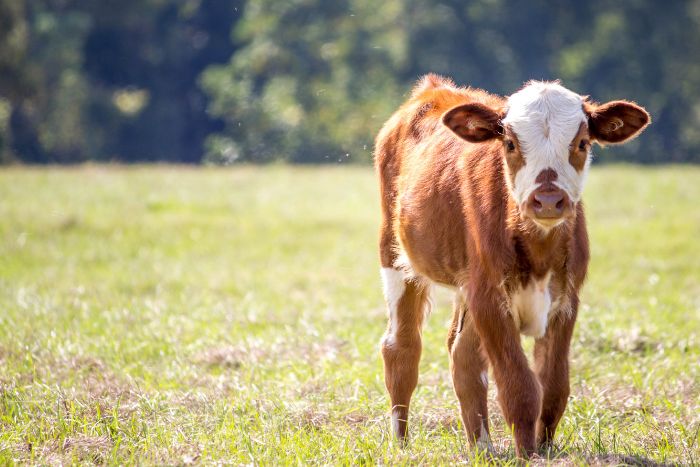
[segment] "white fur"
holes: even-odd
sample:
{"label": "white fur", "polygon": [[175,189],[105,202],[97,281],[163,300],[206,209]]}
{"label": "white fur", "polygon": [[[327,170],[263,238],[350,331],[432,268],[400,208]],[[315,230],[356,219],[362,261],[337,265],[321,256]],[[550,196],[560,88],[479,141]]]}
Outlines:
{"label": "white fur", "polygon": [[391,346],[395,343],[398,315],[398,304],[406,289],[405,282],[405,278],[406,274],[402,271],[392,268],[381,268],[380,272],[382,280],[384,294],[388,310],[388,316],[390,324],[389,329],[384,339],[384,343]]}
{"label": "white fur", "polygon": [[479,437],[476,442],[478,448],[483,451],[489,452],[493,452],[493,447],[492,443],[485,426],[484,422],[482,420],[481,424]]}
{"label": "white fur", "polygon": [[401,249],[399,248],[397,257],[395,260],[393,265],[395,269],[403,273],[404,279],[408,280],[418,278],[412,266],[407,254]]}
{"label": "white fur", "polygon": [[522,334],[538,338],[544,335],[546,328],[552,303],[549,287],[551,272],[546,274],[544,278],[537,280],[533,279],[527,283],[525,287],[521,286],[511,295],[511,312],[516,325]]}
{"label": "white fur", "polygon": [[565,191],[573,203],[580,200],[591,157],[589,153],[584,169],[579,173],[569,162],[569,147],[583,122],[587,120],[582,108],[583,97],[563,87],[557,83],[532,81],[522,89],[509,97],[507,114],[503,121],[517,136],[526,165],[517,172],[511,191],[518,204],[522,205],[537,187],[535,180],[540,172],[549,168],[555,170],[558,175],[555,185]]}
{"label": "white fur", "polygon": [[488,387],[488,373],[487,371],[483,371],[482,373],[481,371],[480,378],[482,383],[484,387]]}
{"label": "white fur", "polygon": [[392,427],[394,435],[397,436],[399,432],[399,422],[400,422],[399,418],[398,413],[394,412],[393,411],[391,417],[392,423]]}
{"label": "white fur", "polygon": [[407,254],[401,249],[398,250],[398,255],[393,264],[395,270],[403,274],[404,283],[409,281],[425,288],[427,292],[427,299],[423,309],[424,317],[429,316],[434,306],[433,295],[433,291],[436,285],[452,288],[451,286],[435,282],[421,275],[416,273]]}

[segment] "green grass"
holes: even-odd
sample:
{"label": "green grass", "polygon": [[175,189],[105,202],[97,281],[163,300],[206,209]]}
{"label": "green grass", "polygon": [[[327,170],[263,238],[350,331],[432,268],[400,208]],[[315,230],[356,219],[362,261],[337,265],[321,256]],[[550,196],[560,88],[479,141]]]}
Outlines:
{"label": "green grass", "polygon": [[[448,294],[442,293],[425,329],[421,379],[412,403],[411,446],[402,450],[391,443],[378,343],[385,326],[376,252],[378,201],[374,175],[369,168],[257,168],[87,167],[65,169],[3,169],[0,173],[0,463],[213,463],[219,461],[236,464],[456,463],[484,461],[481,455],[470,451],[462,434],[444,343],[450,311]],[[586,194],[593,257],[572,347],[572,395],[557,437],[557,446],[543,458],[569,464],[643,462],[700,464],[700,169],[691,166],[653,169],[620,166],[593,169]],[[497,461],[512,464],[512,448],[491,389],[490,401]]]}

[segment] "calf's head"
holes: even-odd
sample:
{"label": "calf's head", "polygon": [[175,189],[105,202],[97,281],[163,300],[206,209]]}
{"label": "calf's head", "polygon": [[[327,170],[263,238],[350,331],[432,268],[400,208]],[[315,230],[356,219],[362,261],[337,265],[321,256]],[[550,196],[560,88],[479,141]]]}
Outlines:
{"label": "calf's head", "polygon": [[521,216],[532,220],[545,230],[555,226],[574,215],[576,203],[580,200],[591,159],[591,143],[614,144],[623,143],[637,136],[650,122],[649,114],[641,107],[631,102],[618,100],[598,105],[554,82],[532,81],[508,98],[505,109],[491,108],[481,103],[469,103],[454,107],[443,115],[443,123],[461,138],[473,143],[498,140],[502,143],[506,180],[510,193],[519,207]]}

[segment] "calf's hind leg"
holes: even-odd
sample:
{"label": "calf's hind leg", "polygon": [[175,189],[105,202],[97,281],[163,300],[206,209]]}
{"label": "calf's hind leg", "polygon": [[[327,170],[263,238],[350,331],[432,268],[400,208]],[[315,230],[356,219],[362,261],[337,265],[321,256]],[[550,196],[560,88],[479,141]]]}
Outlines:
{"label": "calf's hind leg", "polygon": [[389,318],[387,329],[381,342],[381,348],[384,364],[385,383],[390,396],[392,424],[394,436],[400,441],[405,441],[407,434],[407,426],[410,400],[418,379],[418,370],[421,352],[421,332],[424,310],[428,297],[428,288],[419,281],[407,280],[403,272],[390,267],[384,267],[381,271]]}
{"label": "calf's hind leg", "polygon": [[481,349],[480,339],[476,331],[471,317],[468,311],[466,301],[460,292],[455,300],[453,321],[448,339],[448,347],[450,358],[450,366],[454,389],[460,404],[462,420],[468,441],[472,446],[477,445],[482,448],[489,449],[490,445],[488,422],[487,391],[488,385],[488,363]]}

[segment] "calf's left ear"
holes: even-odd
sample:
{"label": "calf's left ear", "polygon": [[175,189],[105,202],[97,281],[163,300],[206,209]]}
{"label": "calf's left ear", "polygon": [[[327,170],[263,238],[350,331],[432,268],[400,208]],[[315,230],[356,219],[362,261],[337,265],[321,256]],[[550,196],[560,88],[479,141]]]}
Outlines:
{"label": "calf's left ear", "polygon": [[639,135],[651,120],[650,116],[644,108],[633,103],[622,100],[618,100],[599,105],[588,102],[584,102],[584,110],[588,117],[590,134],[593,139],[602,144],[618,144],[623,143]]}

